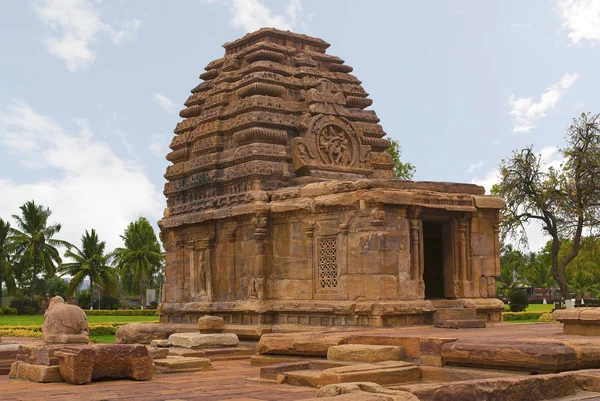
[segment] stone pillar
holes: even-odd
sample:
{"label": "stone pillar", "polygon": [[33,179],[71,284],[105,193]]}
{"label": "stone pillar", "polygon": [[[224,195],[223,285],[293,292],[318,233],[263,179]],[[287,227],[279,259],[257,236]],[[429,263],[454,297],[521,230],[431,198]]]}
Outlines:
{"label": "stone pillar", "polygon": [[467,243],[466,239],[467,233],[467,222],[463,219],[459,219],[457,223],[458,235],[459,266],[459,281],[467,281]]}
{"label": "stone pillar", "polygon": [[226,239],[227,243],[227,257],[228,275],[227,292],[228,290],[227,299],[230,300],[235,300],[236,286],[236,232],[237,226],[228,231]]}
{"label": "stone pillar", "polygon": [[264,299],[265,293],[265,279],[267,276],[267,257],[266,253],[267,243],[266,238],[268,217],[263,215],[257,215],[252,220],[254,227],[253,237],[256,242],[257,248],[257,252],[256,259],[258,267],[257,272],[257,277],[250,278],[248,292],[249,298],[254,299]]}
{"label": "stone pillar", "polygon": [[500,274],[500,261],[499,256],[500,252],[499,231],[500,224],[498,223],[492,223],[494,236],[494,247],[493,252],[494,258],[494,272],[495,270],[494,276],[499,278]]}

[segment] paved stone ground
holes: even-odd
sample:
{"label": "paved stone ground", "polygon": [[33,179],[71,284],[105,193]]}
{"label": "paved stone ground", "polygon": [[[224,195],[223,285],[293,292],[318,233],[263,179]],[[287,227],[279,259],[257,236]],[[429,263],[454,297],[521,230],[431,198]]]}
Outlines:
{"label": "paved stone ground", "polygon": [[211,371],[180,374],[156,375],[152,381],[140,382],[124,380],[100,382],[95,382],[80,386],[63,383],[55,383],[41,384],[8,379],[8,376],[0,376],[0,401],[16,400],[56,401],[77,400],[93,401],[108,400],[133,400],[154,401],[199,400],[259,401],[300,400],[316,397],[316,389],[309,388],[258,382],[259,368],[251,366],[248,360],[243,361],[233,360],[213,363],[215,370]]}

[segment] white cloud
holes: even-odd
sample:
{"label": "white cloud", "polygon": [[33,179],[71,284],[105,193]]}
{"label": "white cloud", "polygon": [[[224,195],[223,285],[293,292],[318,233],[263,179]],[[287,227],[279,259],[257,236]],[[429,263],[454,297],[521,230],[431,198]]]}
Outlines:
{"label": "white cloud", "polygon": [[141,20],[135,19],[124,21],[119,29],[100,20],[100,11],[88,0],[39,0],[34,3],[33,7],[38,17],[54,31],[58,31],[59,37],[51,36],[46,41],[49,52],[65,61],[68,69],[73,72],[90,65],[96,60],[96,56],[89,45],[97,41],[97,36],[101,33],[107,34],[116,46],[135,39],[141,24]]}
{"label": "white cloud", "polygon": [[568,36],[572,44],[578,44],[582,41],[590,41],[592,45],[600,42],[600,1],[596,0],[557,0],[557,10],[561,19],[562,27],[569,31]]}
{"label": "white cloud", "polygon": [[471,173],[481,170],[484,164],[484,161],[479,161],[479,162],[472,164],[468,167],[468,172]]}
{"label": "white cloud", "polygon": [[513,119],[515,124],[513,130],[515,132],[528,132],[535,127],[534,121],[544,117],[549,110],[554,109],[557,103],[566,90],[578,79],[579,75],[575,73],[567,73],[560,79],[559,83],[554,84],[547,88],[545,92],[541,94],[538,102],[534,102],[532,97],[526,98],[516,98],[514,94],[509,97],[509,104],[511,108],[509,114]]}
{"label": "white cloud", "polygon": [[0,142],[3,148],[22,158],[25,168],[42,168],[46,177],[29,182],[19,182],[8,175],[8,170],[0,175],[0,186],[2,193],[0,200],[0,215],[4,218],[18,213],[18,207],[30,199],[53,210],[51,221],[62,223],[62,229],[58,237],[76,244],[80,244],[80,238],[86,229],[95,228],[109,249],[122,245],[119,236],[130,222],[143,215],[153,222],[160,218],[164,205],[164,198],[137,163],[119,158],[109,145],[95,138],[87,121],[82,119],[75,120],[76,129],[68,131],[52,118],[40,114],[27,104],[21,103],[0,107]]}
{"label": "white cloud", "polygon": [[276,14],[259,0],[231,0],[230,4],[230,8],[233,14],[231,22],[234,27],[243,29],[249,33],[263,27],[272,27],[284,30],[291,30],[298,29],[307,30],[306,20],[310,20],[311,16],[305,16],[302,12],[302,4],[300,0],[292,0],[285,6],[285,15],[280,14]]}
{"label": "white cloud", "polygon": [[159,93],[154,92],[151,98],[154,102],[154,103],[158,105],[170,113],[174,113],[177,109],[177,105],[170,99],[167,97]]}

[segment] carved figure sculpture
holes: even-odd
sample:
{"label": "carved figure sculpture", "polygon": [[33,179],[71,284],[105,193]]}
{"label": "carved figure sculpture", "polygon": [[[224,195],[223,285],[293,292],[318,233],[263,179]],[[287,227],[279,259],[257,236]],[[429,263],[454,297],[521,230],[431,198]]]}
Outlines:
{"label": "carved figure sculpture", "polygon": [[89,343],[88,330],[88,321],[84,311],[79,307],[75,305],[66,304],[63,298],[59,296],[55,296],[50,302],[49,306],[44,315],[44,323],[42,329],[45,343]]}

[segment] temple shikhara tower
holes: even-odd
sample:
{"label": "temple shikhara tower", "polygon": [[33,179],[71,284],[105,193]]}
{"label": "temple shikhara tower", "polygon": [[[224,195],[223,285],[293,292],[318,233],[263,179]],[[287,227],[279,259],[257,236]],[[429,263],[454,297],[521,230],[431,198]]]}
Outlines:
{"label": "temple shikhara tower", "polygon": [[162,322],[188,323],[207,313],[221,317],[234,329],[262,332],[290,329],[297,326],[391,326],[434,323],[450,319],[500,321],[503,304],[495,298],[495,277],[500,275],[498,230],[501,199],[484,195],[484,188],[470,184],[401,181],[392,178],[393,160],[384,152],[390,144],[375,112],[367,109],[373,103],[344,60],[326,53],[329,44],[320,39],[273,29],[260,29],[224,46],[225,56],[208,64],[184,105],[167,158],[172,164],[165,173],[167,208],[159,224],[166,253],[166,280],[160,310]]}

